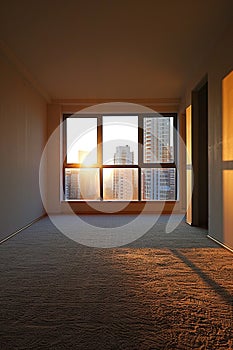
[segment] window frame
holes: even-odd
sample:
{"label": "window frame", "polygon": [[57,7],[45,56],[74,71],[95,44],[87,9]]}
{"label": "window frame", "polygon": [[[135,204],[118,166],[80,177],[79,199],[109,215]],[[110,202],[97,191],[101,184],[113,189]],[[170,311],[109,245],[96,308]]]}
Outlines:
{"label": "window frame", "polygon": [[[177,141],[177,113],[173,112],[159,113],[156,112],[152,113],[113,113],[91,114],[83,114],[63,113],[63,130],[62,134],[63,140],[63,146],[62,150],[63,158],[62,174],[63,178],[62,185],[63,183],[63,189],[62,197],[65,202],[78,202],[82,203],[90,201],[83,199],[65,199],[65,169],[72,168],[99,168],[100,200],[93,200],[97,202],[120,202],[123,200],[117,200],[113,199],[111,200],[103,198],[103,169],[112,168],[123,168],[138,169],[138,199],[129,201],[134,203],[141,202],[145,202],[149,201],[141,198],[142,193],[141,189],[142,185],[141,180],[141,172],[142,168],[170,168],[175,169],[175,200],[148,200],[151,202],[176,202],[178,195],[178,156],[177,152],[178,148]],[[120,164],[103,165],[103,151],[102,147],[103,133],[103,117],[109,116],[107,117],[133,116],[138,116],[138,164],[125,164],[119,165]],[[92,118],[97,119],[97,163],[95,164],[88,165],[77,163],[67,163],[67,124],[66,122],[69,117],[76,118]],[[159,118],[164,117],[169,117],[173,118],[173,132],[174,160],[173,162],[155,163],[144,163],[143,160],[143,118],[148,117]]]}

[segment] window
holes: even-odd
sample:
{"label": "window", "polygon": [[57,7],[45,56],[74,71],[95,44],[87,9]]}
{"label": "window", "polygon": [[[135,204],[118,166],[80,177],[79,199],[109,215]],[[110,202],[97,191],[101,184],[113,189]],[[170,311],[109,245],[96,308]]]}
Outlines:
{"label": "window", "polygon": [[109,201],[161,201],[176,200],[176,183],[177,179],[176,158],[176,114],[130,115],[64,115],[64,165],[63,169],[64,185],[64,200],[69,201]]}

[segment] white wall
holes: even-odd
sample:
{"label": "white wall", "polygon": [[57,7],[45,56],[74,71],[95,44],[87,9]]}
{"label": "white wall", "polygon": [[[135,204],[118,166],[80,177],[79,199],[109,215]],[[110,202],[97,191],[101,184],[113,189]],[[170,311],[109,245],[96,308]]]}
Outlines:
{"label": "white wall", "polygon": [[222,176],[225,165],[222,159],[222,80],[233,68],[233,46],[232,42],[233,34],[233,22],[227,29],[223,36],[219,40],[214,47],[205,62],[190,78],[183,100],[181,111],[183,111],[191,102],[191,92],[207,73],[208,75],[208,125],[209,169],[209,235],[224,244],[232,248],[233,248],[233,231],[230,233],[224,231],[223,218],[223,176]]}
{"label": "white wall", "polygon": [[45,99],[38,94],[35,90],[21,75],[3,53],[0,52],[0,138],[0,162],[1,166],[0,177],[1,188],[0,203],[0,239],[1,239],[21,228],[45,213],[41,202],[39,188],[39,165],[42,151],[46,141],[47,133],[47,128],[46,113],[47,105]]}

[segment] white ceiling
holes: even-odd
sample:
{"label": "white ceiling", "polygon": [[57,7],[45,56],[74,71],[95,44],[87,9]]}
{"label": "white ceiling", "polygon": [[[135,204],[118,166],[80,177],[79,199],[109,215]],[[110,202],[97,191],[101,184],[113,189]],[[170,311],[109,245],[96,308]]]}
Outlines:
{"label": "white ceiling", "polygon": [[177,98],[181,96],[191,73],[198,67],[214,44],[221,36],[224,30],[233,18],[233,0],[165,0],[161,1],[143,0],[89,0],[83,1],[75,0],[0,0],[0,28],[1,38],[23,64],[45,91],[53,98],[156,98],[160,97],[169,98]]}

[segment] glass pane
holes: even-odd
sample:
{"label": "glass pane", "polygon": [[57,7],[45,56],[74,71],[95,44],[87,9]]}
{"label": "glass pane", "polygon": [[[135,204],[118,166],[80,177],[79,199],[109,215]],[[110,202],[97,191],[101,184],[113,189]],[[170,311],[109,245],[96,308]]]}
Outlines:
{"label": "glass pane", "polygon": [[104,200],[138,200],[138,169],[120,168],[116,169],[103,169],[103,184]]}
{"label": "glass pane", "polygon": [[176,173],[174,168],[165,169],[165,168],[161,169],[161,168],[157,169],[153,168],[143,168],[141,172],[141,192],[142,200],[175,200],[175,185],[176,181],[175,179]]}
{"label": "glass pane", "polygon": [[118,164],[122,165],[127,164],[138,164],[138,116],[107,116],[103,118],[103,164]]}
{"label": "glass pane", "polygon": [[99,180],[99,169],[95,168],[83,168],[79,169],[75,168],[65,168],[65,200],[96,200],[100,199]]}
{"label": "glass pane", "polygon": [[144,150],[143,155],[144,163],[167,163],[174,162],[174,152],[173,133],[173,129],[174,123],[173,117],[145,117],[143,122],[143,126],[144,130],[143,135],[144,144],[143,148]]}
{"label": "glass pane", "polygon": [[76,163],[88,165],[95,164],[97,163],[97,118],[68,118],[67,121],[67,163]]}

